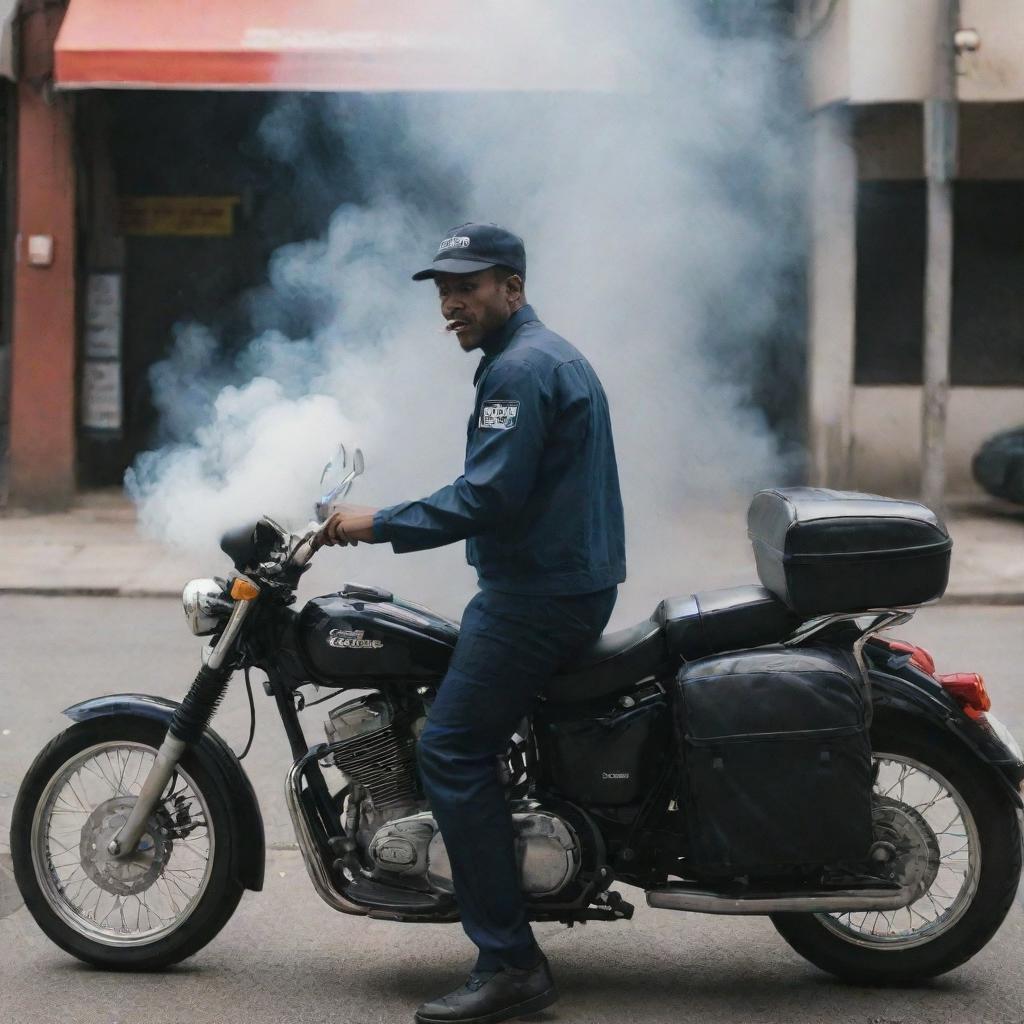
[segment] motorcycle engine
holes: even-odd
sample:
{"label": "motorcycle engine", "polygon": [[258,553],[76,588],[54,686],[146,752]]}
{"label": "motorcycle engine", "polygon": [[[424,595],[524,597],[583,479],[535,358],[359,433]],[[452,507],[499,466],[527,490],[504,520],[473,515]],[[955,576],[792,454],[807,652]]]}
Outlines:
{"label": "motorcycle engine", "polygon": [[365,851],[376,831],[386,822],[424,810],[427,805],[418,795],[415,768],[415,743],[427,717],[425,705],[410,714],[397,714],[388,699],[376,693],[353,699],[332,709],[325,725],[327,740],[332,746],[332,762],[357,788],[350,797],[347,809],[346,828],[355,838],[360,851]]}
{"label": "motorcycle engine", "polygon": [[[513,822],[522,890],[532,896],[548,896],[560,892],[577,876],[581,861],[581,847],[574,830],[565,820],[531,802],[524,801],[513,804]],[[450,862],[443,838],[431,814],[421,814],[391,821],[376,832],[368,847],[368,857],[373,866],[375,875],[383,880],[401,875],[406,884],[413,879],[425,880],[433,890],[453,894]]]}
{"label": "motorcycle engine", "polygon": [[[381,694],[373,693],[347,701],[331,710],[325,726],[333,763],[354,785],[346,803],[346,831],[355,838],[364,864],[380,881],[399,881],[402,886],[452,893],[451,866],[443,838],[416,785],[415,744],[426,720],[427,703],[418,700],[410,707],[397,709]],[[531,800],[511,804],[522,890],[533,897],[559,893],[574,880],[580,869],[582,851],[578,836],[570,823]]]}

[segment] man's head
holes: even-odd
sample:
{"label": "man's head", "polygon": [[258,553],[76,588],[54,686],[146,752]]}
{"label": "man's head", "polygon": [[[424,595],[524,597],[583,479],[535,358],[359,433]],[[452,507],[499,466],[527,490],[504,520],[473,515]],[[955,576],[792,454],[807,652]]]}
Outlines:
{"label": "man's head", "polygon": [[522,277],[510,268],[496,266],[470,273],[438,273],[434,275],[443,316],[448,322],[447,330],[456,335],[463,350],[468,352],[478,348],[485,337],[502,326],[525,302],[524,283]]}
{"label": "man's head", "polygon": [[525,253],[522,239],[496,225],[469,223],[453,229],[441,241],[431,266],[414,275],[414,280],[433,279],[437,287],[442,314],[448,322],[448,330],[457,335],[461,347],[467,352],[477,348],[486,336],[503,325],[525,302]]}

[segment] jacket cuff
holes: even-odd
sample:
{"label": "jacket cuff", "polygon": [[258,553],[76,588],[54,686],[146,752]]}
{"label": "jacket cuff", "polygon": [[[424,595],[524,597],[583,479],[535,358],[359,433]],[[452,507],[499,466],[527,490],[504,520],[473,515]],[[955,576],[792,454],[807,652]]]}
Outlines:
{"label": "jacket cuff", "polygon": [[391,540],[391,532],[389,518],[390,509],[381,509],[376,512],[373,519],[373,542],[376,543],[386,542]]}

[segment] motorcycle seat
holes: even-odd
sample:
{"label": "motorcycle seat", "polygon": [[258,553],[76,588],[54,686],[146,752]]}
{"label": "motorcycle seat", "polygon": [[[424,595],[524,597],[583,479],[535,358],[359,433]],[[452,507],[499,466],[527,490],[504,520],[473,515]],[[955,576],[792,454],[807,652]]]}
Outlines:
{"label": "motorcycle seat", "polygon": [[601,636],[597,642],[551,680],[547,694],[547,701],[558,704],[594,699],[620,692],[642,679],[655,674],[667,664],[664,630],[651,618],[632,627]]}
{"label": "motorcycle seat", "polygon": [[551,703],[561,704],[597,699],[629,690],[645,678],[674,671],[681,663],[721,652],[756,647],[786,639],[803,621],[762,586],[743,586],[663,599],[650,618],[635,626],[599,637],[597,642],[551,680],[546,699]]}
{"label": "motorcycle seat", "polygon": [[764,587],[757,584],[702,592],[683,597],[665,598],[656,609],[651,619],[664,630],[668,651],[674,658],[689,661],[723,652],[757,647],[783,640],[790,636],[804,620]]}

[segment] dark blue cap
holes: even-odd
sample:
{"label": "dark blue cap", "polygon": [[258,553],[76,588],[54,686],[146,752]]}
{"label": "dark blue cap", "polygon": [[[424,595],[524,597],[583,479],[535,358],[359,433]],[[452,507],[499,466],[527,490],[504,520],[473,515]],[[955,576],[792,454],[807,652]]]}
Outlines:
{"label": "dark blue cap", "polygon": [[492,266],[506,266],[525,277],[526,261],[524,243],[518,236],[494,224],[465,223],[450,230],[441,241],[431,266],[413,275],[413,280],[423,280],[432,278],[438,273],[470,274],[475,273]]}

